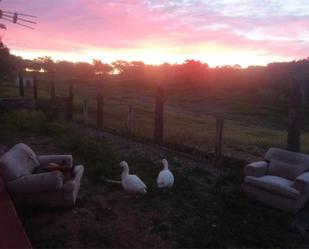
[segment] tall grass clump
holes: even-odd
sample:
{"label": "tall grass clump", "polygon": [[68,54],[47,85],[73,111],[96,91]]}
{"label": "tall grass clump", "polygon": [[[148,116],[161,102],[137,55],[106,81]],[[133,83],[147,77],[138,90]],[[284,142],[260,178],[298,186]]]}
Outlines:
{"label": "tall grass clump", "polygon": [[5,133],[12,137],[18,138],[19,134],[16,133],[25,133],[29,135],[31,134],[35,136],[36,134],[45,135],[52,138],[52,140],[62,153],[68,153],[73,155],[76,162],[85,165],[86,169],[86,174],[95,182],[99,181],[102,176],[114,179],[119,173],[114,166],[118,164],[118,160],[115,154],[111,149],[107,141],[102,138],[99,139],[88,135],[83,131],[71,124],[64,121],[49,121],[43,112],[23,111],[12,111],[14,112],[9,112],[3,115],[1,119],[2,124],[1,125],[6,132]]}
{"label": "tall grass clump", "polygon": [[118,165],[118,161],[117,157],[110,147],[107,141],[88,136],[77,132],[76,133],[72,132],[73,133],[66,133],[59,137],[58,136],[54,139],[57,146],[63,150],[72,153],[76,159],[82,163],[87,166],[87,175],[92,178],[93,182],[101,182],[101,177],[103,176],[108,178],[115,179],[119,175],[117,170],[115,166]]}
{"label": "tall grass clump", "polygon": [[61,121],[55,122],[46,124],[45,133],[52,137],[55,144],[63,151],[73,154],[76,161],[85,165],[87,170],[86,169],[86,174],[95,182],[102,182],[101,179],[102,176],[109,178],[114,179],[119,175],[116,169],[115,165],[118,165],[118,160],[116,154],[112,151],[110,146],[108,142],[103,138],[98,138],[89,136],[83,131],[79,129],[75,126],[71,124]]}

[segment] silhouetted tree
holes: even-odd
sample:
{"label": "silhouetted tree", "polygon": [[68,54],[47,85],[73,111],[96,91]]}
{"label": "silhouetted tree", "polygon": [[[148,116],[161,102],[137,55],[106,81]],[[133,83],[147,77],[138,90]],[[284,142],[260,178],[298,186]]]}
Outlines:
{"label": "silhouetted tree", "polygon": [[191,60],[187,60],[179,67],[180,73],[181,71],[180,75],[184,81],[191,84],[194,83],[202,83],[206,81],[207,77],[208,69],[209,69],[208,64],[204,64],[199,61]]}
{"label": "silhouetted tree", "polygon": [[114,62],[112,62],[112,64],[113,68],[120,74],[126,73],[125,72],[128,68],[130,63],[126,61],[122,60],[118,60]]}
{"label": "silhouetted tree", "polygon": [[62,76],[68,78],[75,78],[75,64],[73,62],[67,61],[57,61],[55,64],[55,70],[57,75]]}
{"label": "silhouetted tree", "polygon": [[5,46],[0,40],[0,78],[11,77],[15,74],[16,74],[20,66],[19,59],[18,61],[18,57],[11,55],[9,50],[7,46]]}
{"label": "silhouetted tree", "polygon": [[92,64],[84,62],[78,62],[74,64],[74,76],[80,78],[80,79],[89,81],[94,75],[94,68]]}
{"label": "silhouetted tree", "polygon": [[113,71],[113,67],[106,63],[102,63],[102,62],[103,61],[94,59],[92,63],[94,67],[94,70],[95,74],[104,74],[111,73]]}
{"label": "silhouetted tree", "polygon": [[48,73],[53,74],[55,71],[55,64],[51,57],[47,56],[42,56],[44,57],[38,57],[34,59],[34,62],[33,66],[37,69],[41,69],[41,68],[48,72]]}

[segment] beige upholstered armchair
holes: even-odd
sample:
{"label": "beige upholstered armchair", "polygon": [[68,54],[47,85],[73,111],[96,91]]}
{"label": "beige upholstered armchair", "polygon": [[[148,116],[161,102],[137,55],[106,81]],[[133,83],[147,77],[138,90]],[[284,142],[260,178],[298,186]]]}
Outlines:
{"label": "beige upholstered armchair", "polygon": [[305,154],[293,152],[276,148],[270,148],[265,155],[265,161],[262,161],[251,163],[245,166],[245,181],[243,187],[245,193],[250,196],[264,203],[288,212],[295,213],[300,210],[308,199],[309,195],[309,156]]}
{"label": "beige upholstered armchair", "polygon": [[[10,193],[15,203],[20,205],[33,206],[64,207],[70,207],[74,206],[78,193],[82,176],[85,168],[81,165],[73,167],[73,160],[71,155],[50,155],[36,156],[32,149],[25,144],[19,143],[13,147],[5,154],[0,158],[0,175],[5,185],[6,190]],[[64,164],[72,168],[72,172],[68,180],[64,182],[64,177],[62,172],[56,171],[34,174],[34,169],[39,166],[48,163],[53,163]]]}

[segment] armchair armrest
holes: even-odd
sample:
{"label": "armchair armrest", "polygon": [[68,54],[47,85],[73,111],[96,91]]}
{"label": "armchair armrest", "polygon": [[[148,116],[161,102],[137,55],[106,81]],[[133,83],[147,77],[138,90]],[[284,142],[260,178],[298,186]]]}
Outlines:
{"label": "armchair armrest", "polygon": [[309,192],[309,172],[306,172],[302,174],[297,177],[294,181],[293,187],[298,190],[302,193]]}
{"label": "armchair armrest", "polygon": [[73,167],[73,159],[72,155],[41,155],[37,157],[37,158],[40,164],[53,163],[63,164],[63,163],[68,166]]}
{"label": "armchair armrest", "polygon": [[61,172],[57,171],[53,171],[53,172],[34,174],[23,176],[12,181],[7,182],[6,184],[9,191],[10,192],[17,193],[21,193],[25,194],[30,193],[35,193],[47,191],[52,191],[61,189],[63,185],[63,175]]}
{"label": "armchair armrest", "polygon": [[265,161],[259,161],[257,162],[253,162],[245,166],[245,176],[251,176],[258,177],[262,176],[266,174],[268,169],[269,163]]}
{"label": "armchair armrest", "polygon": [[79,188],[82,176],[83,176],[84,168],[84,166],[82,165],[78,165],[74,167],[73,172],[73,176],[70,180],[65,183],[64,182],[63,188],[64,192],[72,192],[77,188]]}

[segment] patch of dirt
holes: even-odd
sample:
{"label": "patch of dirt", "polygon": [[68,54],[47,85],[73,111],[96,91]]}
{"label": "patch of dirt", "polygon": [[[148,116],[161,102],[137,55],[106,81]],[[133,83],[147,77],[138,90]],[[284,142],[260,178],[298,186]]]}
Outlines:
{"label": "patch of dirt", "polygon": [[[59,209],[27,209],[21,208],[17,211],[21,216],[24,227],[30,239],[35,247],[53,247],[57,248],[65,246],[69,248],[172,248],[158,236],[150,232],[151,226],[149,222],[159,215],[153,211],[142,214],[137,213],[133,206],[140,200],[126,195],[117,183],[112,186],[113,190],[109,192],[105,190],[102,182],[102,189],[95,189],[95,195],[92,195],[90,184],[85,176],[82,178],[82,184],[77,202],[75,208],[67,210]],[[59,153],[49,138],[41,136],[20,136],[19,142],[27,143],[37,154],[52,154]],[[130,146],[124,144],[125,139],[117,136],[112,141],[116,149],[132,153],[137,149],[144,156],[150,155],[154,159],[158,159],[158,155],[156,149],[148,147],[142,151],[141,147],[138,143],[127,140]]]}
{"label": "patch of dirt", "polygon": [[[31,215],[31,220],[27,219],[24,220],[26,230],[28,234],[37,244],[33,245],[39,247],[46,246],[45,241],[51,241],[55,247],[63,246],[64,245],[69,248],[171,248],[159,237],[150,233],[146,222],[142,216],[138,216],[133,208],[136,199],[127,197],[123,191],[119,189],[112,192],[94,196],[89,201],[79,199],[74,209],[70,210],[39,210],[35,211],[31,210],[23,211],[23,216],[27,216]],[[35,227],[44,228],[42,231],[34,231]],[[35,237],[39,234],[40,238],[39,242]]]}

